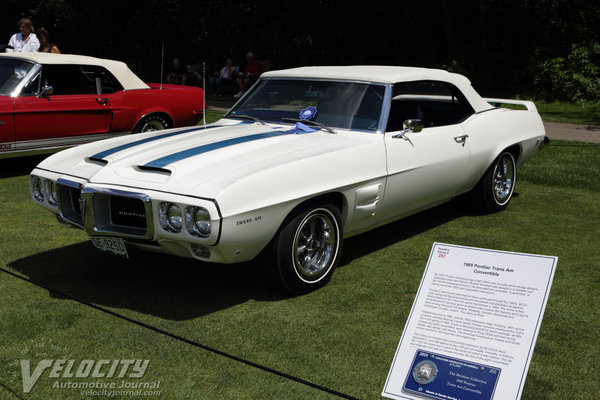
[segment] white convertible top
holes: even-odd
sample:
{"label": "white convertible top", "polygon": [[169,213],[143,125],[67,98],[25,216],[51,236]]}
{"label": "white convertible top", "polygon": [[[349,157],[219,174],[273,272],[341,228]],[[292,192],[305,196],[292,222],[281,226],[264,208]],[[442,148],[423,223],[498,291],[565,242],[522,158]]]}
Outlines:
{"label": "white convertible top", "polygon": [[146,84],[131,71],[125,63],[118,61],[103,59],[89,56],[65,54],[58,54],[38,52],[20,52],[16,53],[0,53],[0,57],[5,58],[20,59],[29,61],[40,64],[59,64],[82,65],[95,65],[104,67],[114,75],[119,81],[125,90],[136,89],[146,89],[150,87]]}
{"label": "white convertible top", "polygon": [[266,72],[260,76],[265,79],[274,78],[307,78],[361,81],[376,83],[393,84],[399,82],[405,82],[423,80],[430,80],[448,82],[456,86],[467,98],[477,112],[490,109],[490,105],[472,88],[471,83],[465,76],[438,69],[393,66],[359,65],[357,66],[318,66],[294,68],[290,69]]}

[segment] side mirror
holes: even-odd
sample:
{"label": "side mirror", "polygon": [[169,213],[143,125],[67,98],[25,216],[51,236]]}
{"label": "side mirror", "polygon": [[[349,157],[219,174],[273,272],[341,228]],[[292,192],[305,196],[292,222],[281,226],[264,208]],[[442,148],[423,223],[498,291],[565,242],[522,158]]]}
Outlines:
{"label": "side mirror", "polygon": [[53,95],[53,86],[47,85],[43,85],[38,95],[36,96],[39,97]]}
{"label": "side mirror", "polygon": [[421,132],[423,128],[423,124],[421,120],[419,119],[408,119],[403,122],[403,129],[404,130],[399,133],[392,136],[394,138],[403,138],[406,133],[411,132],[417,133]]}
{"label": "side mirror", "polygon": [[423,128],[423,124],[421,120],[417,119],[408,119],[410,120],[405,120],[403,123],[403,129],[408,132],[412,131],[412,132],[416,133],[421,132]]}

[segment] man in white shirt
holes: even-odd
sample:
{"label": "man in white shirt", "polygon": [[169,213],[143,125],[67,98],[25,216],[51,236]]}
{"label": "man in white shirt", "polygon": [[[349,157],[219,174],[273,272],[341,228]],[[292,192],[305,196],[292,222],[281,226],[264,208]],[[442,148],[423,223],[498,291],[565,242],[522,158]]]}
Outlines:
{"label": "man in white shirt", "polygon": [[5,52],[37,52],[40,46],[39,40],[33,32],[34,28],[31,20],[27,18],[22,18],[18,24],[20,33],[14,34],[11,38],[8,44],[14,48],[7,48]]}

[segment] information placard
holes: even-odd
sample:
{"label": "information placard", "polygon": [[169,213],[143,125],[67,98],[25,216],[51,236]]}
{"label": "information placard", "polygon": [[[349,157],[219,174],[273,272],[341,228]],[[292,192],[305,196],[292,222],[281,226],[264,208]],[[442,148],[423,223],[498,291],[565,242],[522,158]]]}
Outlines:
{"label": "information placard", "polygon": [[547,301],[558,257],[491,250],[438,243],[434,243],[424,274],[382,392],[383,396],[394,399],[430,399],[463,400],[519,399],[521,394]]}
{"label": "information placard", "polygon": [[501,370],[495,367],[476,363],[429,352],[418,350],[415,355],[410,372],[402,388],[406,391],[436,399],[444,399],[464,398],[469,395],[472,399],[487,400],[492,399]]}

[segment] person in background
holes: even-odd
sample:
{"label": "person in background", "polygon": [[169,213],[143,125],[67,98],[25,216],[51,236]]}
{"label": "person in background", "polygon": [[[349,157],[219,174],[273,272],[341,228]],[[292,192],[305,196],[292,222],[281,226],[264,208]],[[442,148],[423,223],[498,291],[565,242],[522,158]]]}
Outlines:
{"label": "person in background", "polygon": [[224,86],[233,83],[235,78],[237,74],[236,67],[233,67],[233,63],[232,58],[227,58],[225,66],[218,72],[215,72],[215,76],[210,78],[209,83],[210,88],[213,95],[221,96],[222,92]]}
{"label": "person in background", "polygon": [[186,85],[187,83],[187,79],[188,75],[186,70],[178,57],[173,60],[173,69],[167,76],[167,81],[169,84]]}
{"label": "person in background", "polygon": [[56,44],[49,41],[49,33],[44,27],[39,27],[36,32],[37,37],[40,43],[39,52],[43,52],[60,54],[60,50],[58,48]]}
{"label": "person in background", "polygon": [[8,44],[13,48],[7,48],[5,52],[36,52],[40,46],[40,43],[34,32],[34,28],[32,23],[29,18],[22,18],[18,23],[18,25],[20,32],[13,35],[10,39]]}
{"label": "person in background", "polygon": [[248,52],[246,56],[246,64],[243,70],[239,75],[237,79],[237,83],[240,90],[234,97],[237,98],[241,97],[249,87],[257,81],[261,73],[260,68],[260,64],[255,58],[253,52]]}

